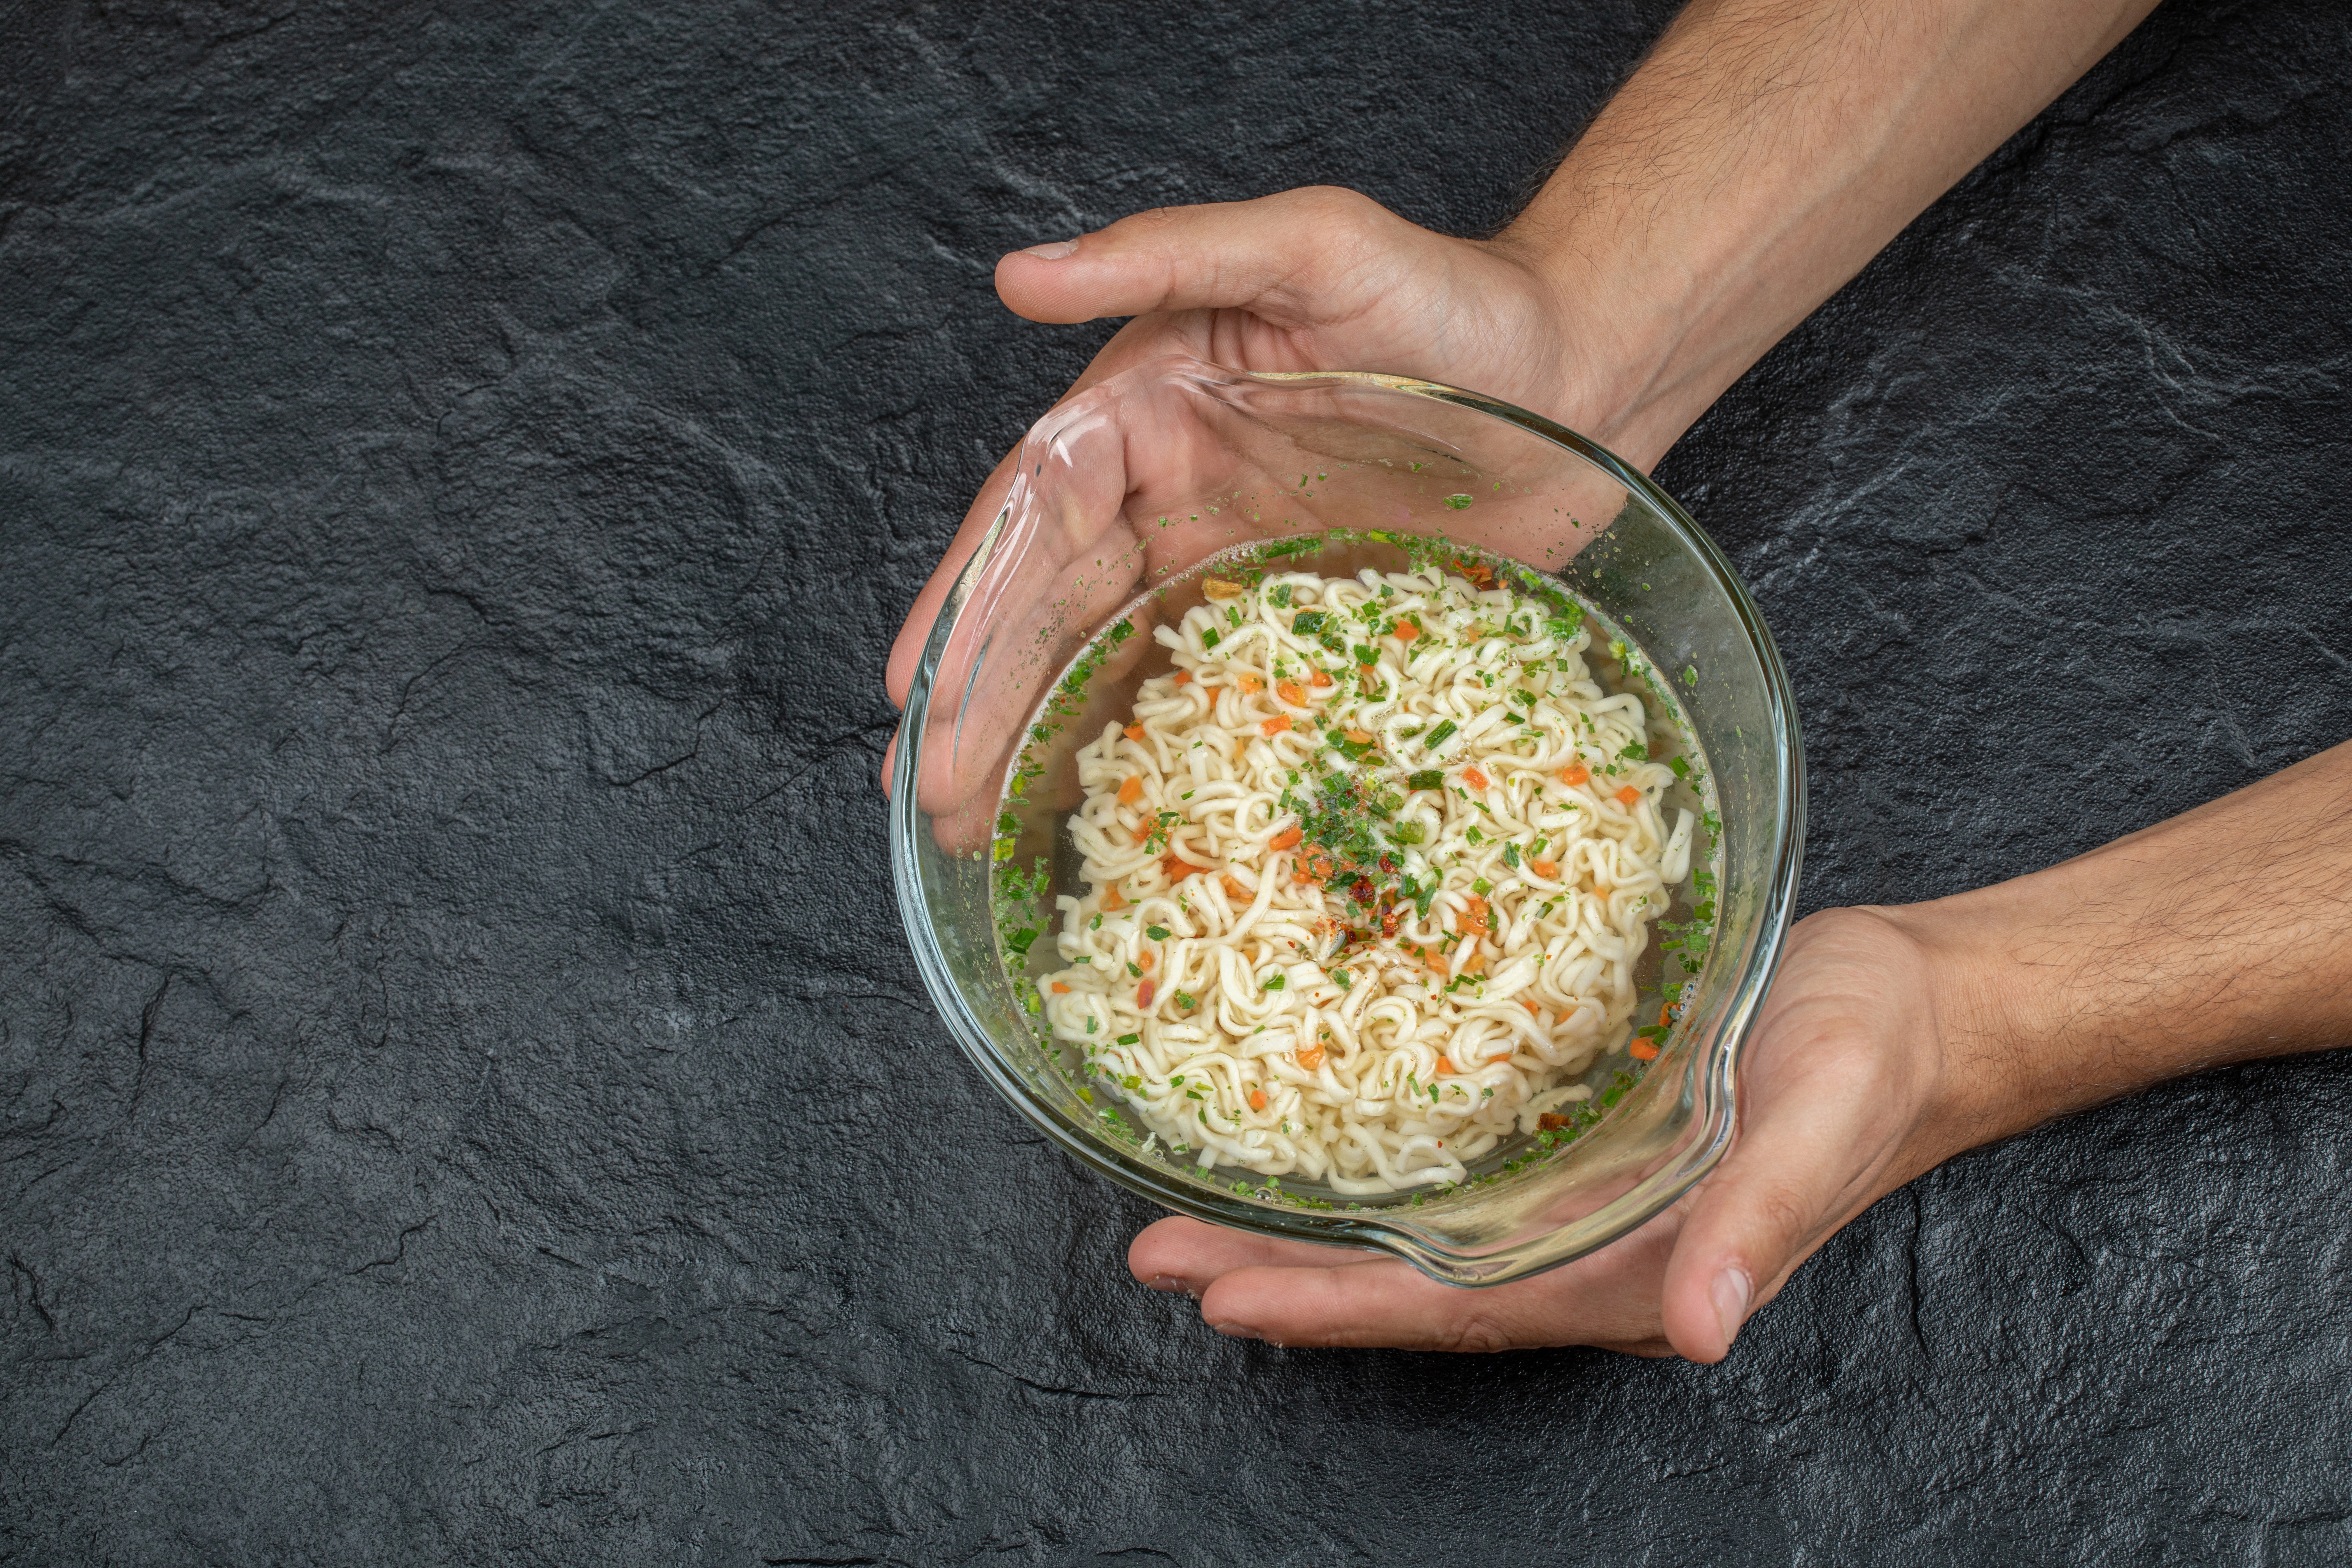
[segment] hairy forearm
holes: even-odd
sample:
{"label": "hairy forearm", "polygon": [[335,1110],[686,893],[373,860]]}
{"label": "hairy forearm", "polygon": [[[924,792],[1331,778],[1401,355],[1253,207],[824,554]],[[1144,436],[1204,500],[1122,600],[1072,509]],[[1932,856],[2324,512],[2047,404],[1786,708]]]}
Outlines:
{"label": "hairy forearm", "polygon": [[1604,323],[1618,379],[1604,439],[1645,466],[1780,338],[1854,274],[1912,218],[2078,78],[2152,9],[2156,0],[1696,0],[1673,25],[1497,245],[1520,256]]}
{"label": "hairy forearm", "polygon": [[2039,873],[1949,899],[1885,911],[1929,948],[1945,980],[1937,1001],[1953,1080],[1948,1116],[1956,1146],[1966,1147],[2207,1066],[2352,1044],[2352,742],[2344,743],[2228,796]]}

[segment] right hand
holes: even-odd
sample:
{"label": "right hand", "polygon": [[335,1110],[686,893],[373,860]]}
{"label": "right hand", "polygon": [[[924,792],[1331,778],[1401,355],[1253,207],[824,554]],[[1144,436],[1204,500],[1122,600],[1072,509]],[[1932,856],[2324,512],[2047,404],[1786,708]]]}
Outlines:
{"label": "right hand", "polygon": [[1549,1273],[1483,1290],[1438,1285],[1400,1261],[1350,1249],[1260,1237],[1181,1217],[1162,1219],[1139,1234],[1129,1251],[1131,1271],[1150,1288],[1194,1295],[1206,1321],[1224,1334],[1293,1346],[1377,1346],[1469,1352],[1579,1344],[1713,1363],[1723,1358],[1748,1316],[1771,1300],[1799,1266],[1876,1199],[1963,1149],[2014,1126],[1986,1108],[2016,1113],[1980,1046],[1992,1036],[1984,960],[1943,938],[1944,905],[1817,912],[1798,925],[1747,1049],[1735,1145],[1706,1183],[1634,1234]]}
{"label": "right hand", "polygon": [[[1033,321],[1071,323],[1118,314],[1134,317],[1101,351],[1065,397],[1147,361],[1178,353],[1244,371],[1381,370],[1457,385],[1510,401],[1606,441],[1625,401],[1619,378],[1603,371],[1626,358],[1587,314],[1576,314],[1532,247],[1507,237],[1483,242],[1436,235],[1348,190],[1316,186],[1246,202],[1148,211],[1075,240],[1014,252],[999,261],[995,283],[1007,306]],[[887,691],[903,708],[922,647],[950,584],[1001,506],[1013,472],[1009,457],[984,485],[942,562],[911,608],[887,661]],[[1657,454],[1635,451],[1626,456],[1646,466]]]}

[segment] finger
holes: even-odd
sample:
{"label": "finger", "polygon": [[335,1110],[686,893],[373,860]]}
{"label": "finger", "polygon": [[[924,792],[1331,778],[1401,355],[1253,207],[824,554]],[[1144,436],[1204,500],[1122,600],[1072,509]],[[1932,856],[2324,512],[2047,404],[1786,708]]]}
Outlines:
{"label": "finger", "polygon": [[1384,292],[1384,268],[1363,267],[1363,261],[1385,254],[1401,258],[1438,238],[1357,193],[1335,187],[1310,187],[1244,202],[1162,209],[1131,216],[1080,238],[1012,253],[1000,260],[995,276],[999,295],[1015,313],[1039,321],[1067,322],[1176,310],[1246,306],[1292,326],[1344,316]]}
{"label": "finger", "polygon": [[894,642],[886,668],[886,687],[892,704],[904,710],[915,671],[948,592],[1002,507],[1012,484],[1018,455],[1017,449],[1000,461],[981,489],[939,564],[911,606]]}
{"label": "finger", "polygon": [[1831,1235],[1908,1173],[1890,1169],[1896,1145],[1881,1124],[1906,1098],[1901,1085],[1874,1081],[1885,1058],[1825,1045],[1803,1069],[1784,1075],[1730,1153],[1693,1199],[1663,1282],[1660,1310],[1667,1337],[1680,1355],[1706,1363],[1722,1360],[1745,1322]]}
{"label": "finger", "polygon": [[1255,1236],[1182,1216],[1171,1216],[1144,1228],[1130,1244],[1128,1264],[1137,1279],[1155,1289],[1183,1290],[1197,1296],[1219,1277],[1241,1268],[1265,1266],[1327,1268],[1364,1260],[1371,1255],[1363,1249]]}
{"label": "finger", "polygon": [[1391,1258],[1328,1268],[1250,1267],[1231,1271],[1213,1282],[1202,1296],[1202,1317],[1220,1332],[1287,1346],[1383,1347],[1453,1352],[1486,1352],[1578,1342],[1654,1354],[1667,1348],[1657,1337],[1654,1298],[1637,1274],[1620,1259],[1586,1270],[1579,1265],[1504,1286],[1472,1290],[1439,1283]]}
{"label": "finger", "polygon": [[1724,1355],[1748,1315],[1775,1295],[1789,1275],[1853,1216],[1941,1158],[1920,1140],[1920,1119],[1933,1094],[1935,1054],[1917,1047],[1936,1033],[1926,984],[1889,984],[1889,976],[1918,975],[1918,955],[1899,931],[1862,912],[1834,910],[1811,915],[1792,932],[1790,952],[1751,1041],[1740,1106],[1743,1126],[1732,1152],[1688,1204],[1688,1216],[1663,1281],[1661,1310],[1668,1338],[1689,1359],[1712,1362]]}

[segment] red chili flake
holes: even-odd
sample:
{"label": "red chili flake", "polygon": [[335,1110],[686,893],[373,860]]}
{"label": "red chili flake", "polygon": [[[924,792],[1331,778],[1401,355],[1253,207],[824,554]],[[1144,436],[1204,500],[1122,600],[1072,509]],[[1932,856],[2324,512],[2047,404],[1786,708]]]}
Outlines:
{"label": "red chili flake", "polygon": [[1381,921],[1381,935],[1385,938],[1392,938],[1398,930],[1400,920],[1400,910],[1393,905],[1382,911]]}
{"label": "red chili flake", "polygon": [[1139,1008],[1149,1008],[1152,1004],[1155,993],[1155,983],[1147,979],[1140,983],[1137,991],[1136,998]]}
{"label": "red chili flake", "polygon": [[1573,1118],[1567,1115],[1549,1113],[1541,1113],[1538,1118],[1538,1130],[1545,1131],[1551,1131],[1567,1128],[1572,1125]]}
{"label": "red chili flake", "polygon": [[1375,896],[1375,889],[1368,878],[1360,876],[1350,887],[1350,895],[1354,901],[1360,904],[1369,905],[1372,903]]}

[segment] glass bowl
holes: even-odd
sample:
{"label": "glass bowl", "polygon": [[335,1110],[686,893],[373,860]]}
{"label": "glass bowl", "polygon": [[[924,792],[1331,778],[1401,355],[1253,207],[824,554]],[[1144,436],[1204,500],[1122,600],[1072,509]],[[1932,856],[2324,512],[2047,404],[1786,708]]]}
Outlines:
{"label": "glass bowl", "polygon": [[[1803,816],[1802,758],[1788,677],[1760,615],[1727,562],[1674,501],[1637,470],[1575,433],[1493,398],[1409,378],[1368,373],[1253,375],[1173,357],[1110,378],[1054,409],[1024,440],[1009,497],[944,601],[912,684],[891,777],[891,845],[895,882],[909,941],[929,993],[966,1056],[1026,1120],[1086,1165],[1173,1211],[1268,1236],[1379,1249],[1456,1285],[1495,1285],[1570,1261],[1638,1227],[1700,1181],[1732,1139],[1739,1050],[1777,964],[1799,883]],[[1198,1163],[1142,1135],[1113,1098],[1071,1066],[1037,1023],[1035,992],[1006,963],[1052,933],[1002,919],[991,889],[1008,868],[1068,862],[1049,842],[1077,797],[1067,758],[1165,658],[1146,631],[1199,600],[1202,568],[1241,569],[1263,553],[1335,574],[1427,558],[1432,549],[1539,570],[1598,616],[1588,658],[1704,761],[1678,788],[1703,812],[1712,843],[1654,935],[1642,980],[1648,1009],[1666,979],[1680,984],[1681,1016],[1648,1031],[1646,1068],[1622,1044],[1586,1075],[1595,1092],[1571,1125],[1522,1138],[1472,1165],[1470,1179],[1443,1188],[1352,1195]],[[1032,730],[1050,697],[1066,722]],[[1004,793],[1016,768],[1028,777],[1018,801]]]}

